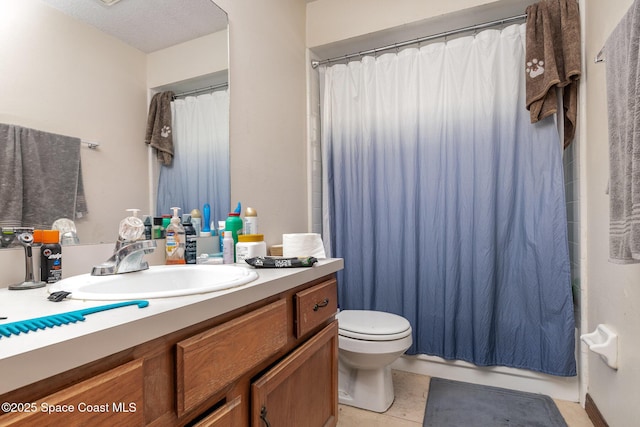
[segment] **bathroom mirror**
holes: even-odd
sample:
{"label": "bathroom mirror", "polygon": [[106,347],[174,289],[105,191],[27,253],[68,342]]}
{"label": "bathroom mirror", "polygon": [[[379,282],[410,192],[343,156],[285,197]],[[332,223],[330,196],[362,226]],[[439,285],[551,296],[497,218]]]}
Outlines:
{"label": "bathroom mirror", "polygon": [[110,243],[116,240],[120,219],[128,215],[125,209],[140,208],[140,215],[155,214],[155,188],[158,166],[154,155],[144,142],[149,101],[154,92],[166,90],[182,93],[227,83],[228,72],[228,22],[226,13],[210,0],[190,0],[186,2],[171,0],[3,0],[0,4],[0,102],[0,122],[57,134],[81,138],[81,164],[84,190],[89,213],[75,220],[80,244]]}

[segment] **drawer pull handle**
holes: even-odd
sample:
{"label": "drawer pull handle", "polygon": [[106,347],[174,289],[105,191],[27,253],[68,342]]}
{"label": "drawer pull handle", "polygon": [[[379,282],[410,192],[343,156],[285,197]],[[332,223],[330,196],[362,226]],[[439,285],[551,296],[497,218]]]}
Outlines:
{"label": "drawer pull handle", "polygon": [[265,406],[262,406],[261,410],[260,415],[261,420],[263,421],[266,426],[266,427],[270,427],[270,424],[266,417],[267,415],[267,410]]}
{"label": "drawer pull handle", "polygon": [[329,300],[330,299],[326,298],[321,303],[317,303],[315,304],[313,310],[318,312],[319,308],[325,307],[329,304]]}

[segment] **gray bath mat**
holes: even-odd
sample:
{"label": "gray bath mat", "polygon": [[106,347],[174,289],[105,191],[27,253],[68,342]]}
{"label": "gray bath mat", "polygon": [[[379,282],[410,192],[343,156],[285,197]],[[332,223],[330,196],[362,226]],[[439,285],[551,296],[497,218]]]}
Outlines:
{"label": "gray bath mat", "polygon": [[431,378],[423,427],[493,427],[504,426],[541,427],[568,427],[552,399],[544,395],[529,393],[436,378]]}

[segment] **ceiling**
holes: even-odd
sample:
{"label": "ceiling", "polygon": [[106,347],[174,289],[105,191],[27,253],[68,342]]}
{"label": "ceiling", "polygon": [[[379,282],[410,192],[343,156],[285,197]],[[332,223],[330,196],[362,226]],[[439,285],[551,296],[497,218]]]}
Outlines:
{"label": "ceiling", "polygon": [[45,3],[64,13],[99,29],[146,53],[152,52],[216,32],[227,28],[227,14],[210,0],[190,0],[186,1],[166,0],[122,0],[109,7],[99,0],[41,0]]}

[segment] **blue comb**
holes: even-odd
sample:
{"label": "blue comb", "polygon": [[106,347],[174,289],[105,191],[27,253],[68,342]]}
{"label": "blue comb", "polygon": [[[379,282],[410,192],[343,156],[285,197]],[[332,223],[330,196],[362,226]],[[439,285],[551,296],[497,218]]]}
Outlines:
{"label": "blue comb", "polygon": [[36,331],[40,329],[52,328],[55,326],[60,326],[64,324],[75,323],[78,321],[84,321],[86,315],[131,305],[138,305],[139,308],[143,308],[149,305],[148,301],[140,300],[131,301],[118,303],[94,307],[63,313],[25,320],[3,324],[0,324],[0,337],[9,337],[12,335],[18,335],[22,332],[27,333],[30,331]]}

